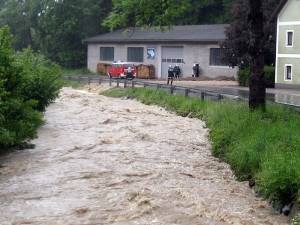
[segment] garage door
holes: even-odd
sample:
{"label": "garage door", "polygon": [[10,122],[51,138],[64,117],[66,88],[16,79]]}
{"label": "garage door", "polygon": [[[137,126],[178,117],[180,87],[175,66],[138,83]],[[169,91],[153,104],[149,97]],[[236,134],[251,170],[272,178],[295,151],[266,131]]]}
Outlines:
{"label": "garage door", "polygon": [[177,63],[181,69],[181,75],[182,77],[183,69],[183,47],[173,46],[169,46],[167,47],[162,47],[162,70],[161,68],[162,74],[162,78],[167,78],[168,76],[168,66],[171,65],[172,65],[173,68]]}

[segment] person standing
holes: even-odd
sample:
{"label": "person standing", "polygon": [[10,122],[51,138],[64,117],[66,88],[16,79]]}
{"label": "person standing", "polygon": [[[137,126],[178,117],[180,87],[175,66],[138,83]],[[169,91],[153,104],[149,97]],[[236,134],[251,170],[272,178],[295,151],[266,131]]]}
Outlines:
{"label": "person standing", "polygon": [[176,66],[174,68],[174,72],[175,78],[177,78],[178,79],[180,75],[181,71],[181,70],[178,64],[176,64]]}
{"label": "person standing", "polygon": [[193,76],[195,77],[199,77],[199,64],[194,64],[193,69]]}
{"label": "person standing", "polygon": [[170,84],[172,85],[174,77],[174,71],[171,65],[169,65],[168,74],[168,79],[167,84],[171,83]]}
{"label": "person standing", "polygon": [[131,67],[128,67],[126,74],[126,78],[129,80],[132,80],[134,78],[132,72]]}

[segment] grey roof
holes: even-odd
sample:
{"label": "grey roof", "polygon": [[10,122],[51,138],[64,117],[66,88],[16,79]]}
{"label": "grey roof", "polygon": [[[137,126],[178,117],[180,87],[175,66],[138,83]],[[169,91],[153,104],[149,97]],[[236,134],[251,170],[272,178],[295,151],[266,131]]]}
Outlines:
{"label": "grey roof", "polygon": [[164,32],[158,31],[154,31],[151,29],[147,29],[143,30],[139,27],[134,27],[127,28],[131,31],[124,35],[123,33],[126,29],[122,29],[89,38],[83,40],[83,43],[113,43],[144,42],[187,42],[217,42],[221,41],[225,39],[225,28],[229,24],[218,24],[216,25],[193,25],[177,26],[173,26],[173,30],[167,30]]}

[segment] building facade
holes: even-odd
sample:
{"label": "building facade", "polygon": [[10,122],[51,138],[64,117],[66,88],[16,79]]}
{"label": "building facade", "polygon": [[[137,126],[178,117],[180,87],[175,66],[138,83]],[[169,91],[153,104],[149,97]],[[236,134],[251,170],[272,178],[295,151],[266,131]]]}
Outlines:
{"label": "building facade", "polygon": [[279,5],[272,16],[271,21],[277,21],[277,35],[276,58],[275,86],[275,87],[288,88],[300,88],[300,0],[283,0]]}
{"label": "building facade", "polygon": [[222,50],[219,46],[220,41],[225,40],[225,25],[194,25],[190,26],[174,26],[173,29],[165,32],[155,31],[149,29],[143,30],[140,28],[128,28],[130,31],[124,34],[125,29],[85,39],[83,41],[88,47],[88,69],[96,73],[98,63],[105,63],[109,64],[115,61],[124,61],[133,62],[137,65],[141,64],[155,66],[155,77],[159,79],[167,77],[167,70],[169,65],[175,66],[177,63],[180,67],[182,72],[181,77],[192,77],[194,63],[199,65],[200,70],[199,77],[209,77],[214,78],[219,76],[236,77],[237,69],[233,69],[221,62],[219,56]]}

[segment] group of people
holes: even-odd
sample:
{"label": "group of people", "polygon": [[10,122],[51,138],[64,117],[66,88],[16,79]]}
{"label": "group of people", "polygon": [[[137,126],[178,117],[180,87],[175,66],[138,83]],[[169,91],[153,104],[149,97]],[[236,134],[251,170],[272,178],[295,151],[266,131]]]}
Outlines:
{"label": "group of people", "polygon": [[174,76],[175,78],[179,78],[181,71],[181,70],[178,64],[176,64],[176,65],[173,69],[171,64],[170,66],[169,64],[168,73],[168,79],[167,84],[168,84],[172,85],[173,83]]}

